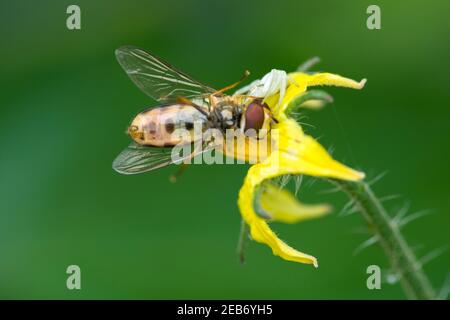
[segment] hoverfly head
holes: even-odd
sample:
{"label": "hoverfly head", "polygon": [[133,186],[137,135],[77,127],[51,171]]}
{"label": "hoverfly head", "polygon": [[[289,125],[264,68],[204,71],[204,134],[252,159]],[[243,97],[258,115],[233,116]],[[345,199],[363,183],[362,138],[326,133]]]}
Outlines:
{"label": "hoverfly head", "polygon": [[266,132],[270,127],[270,118],[271,120],[270,110],[267,104],[262,101],[262,99],[253,99],[247,106],[244,110],[241,120],[240,127],[241,131],[246,135],[250,137],[257,137],[261,138],[260,133],[261,129],[265,129]]}

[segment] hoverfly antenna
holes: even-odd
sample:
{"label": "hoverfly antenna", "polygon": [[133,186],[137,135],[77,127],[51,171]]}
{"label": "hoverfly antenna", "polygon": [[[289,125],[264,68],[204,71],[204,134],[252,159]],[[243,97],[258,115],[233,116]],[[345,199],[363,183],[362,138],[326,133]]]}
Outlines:
{"label": "hoverfly antenna", "polygon": [[243,74],[238,81],[227,86],[219,90],[212,94],[212,95],[216,95],[221,94],[224,92],[234,88],[238,85],[250,75],[250,71],[249,70],[245,70]]}

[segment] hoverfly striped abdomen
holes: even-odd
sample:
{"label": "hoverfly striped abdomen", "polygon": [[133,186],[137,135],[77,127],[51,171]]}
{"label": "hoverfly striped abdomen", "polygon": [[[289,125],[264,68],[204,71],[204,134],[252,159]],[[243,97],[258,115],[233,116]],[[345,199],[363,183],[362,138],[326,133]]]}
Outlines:
{"label": "hoverfly striped abdomen", "polygon": [[128,132],[135,142],[142,145],[154,146],[158,147],[167,146],[174,146],[178,144],[191,143],[195,141],[198,137],[194,134],[194,129],[200,128],[202,132],[208,128],[208,121],[207,117],[193,106],[180,104],[174,104],[145,110],[136,116],[129,127]]}

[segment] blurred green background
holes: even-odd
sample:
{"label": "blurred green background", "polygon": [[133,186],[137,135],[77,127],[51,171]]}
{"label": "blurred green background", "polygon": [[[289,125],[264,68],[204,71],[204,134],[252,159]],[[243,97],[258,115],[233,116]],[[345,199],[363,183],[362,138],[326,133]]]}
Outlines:
{"label": "blurred green background", "polygon": [[[399,194],[401,198],[385,203],[393,213],[409,201],[412,211],[434,208],[434,213],[407,226],[402,230],[419,257],[449,244],[450,212],[449,92],[450,52],[450,3],[446,1],[222,1],[73,1],[2,1],[0,5],[1,71],[0,146],[0,298],[136,298],[140,299],[173,298],[404,299],[400,286],[383,283],[381,291],[366,289],[366,266],[377,264],[387,271],[387,262],[379,247],[373,246],[355,256],[354,251],[369,235],[361,233],[366,224],[358,214],[342,217],[337,214],[346,201],[344,195],[323,193],[330,187],[324,183],[305,184],[299,193],[302,200],[310,203],[329,201],[337,211],[325,218],[296,225],[272,224],[278,235],[292,246],[319,258],[319,268],[284,261],[274,256],[266,246],[251,241],[247,248],[247,264],[240,265],[235,254],[240,218],[236,204],[237,194],[249,166],[192,166],[176,184],[171,184],[167,177],[176,170],[173,166],[138,176],[121,176],[111,169],[112,160],[130,141],[123,131],[136,112],[155,103],[136,88],[115,61],[114,50],[121,45],[132,44],[147,49],[217,89],[235,81],[245,69],[251,70],[253,80],[273,68],[293,70],[305,59],[317,55],[323,59],[319,69],[344,75],[356,79],[369,78],[363,91],[335,88],[328,89],[336,101],[319,112],[307,113],[308,133],[318,138],[342,162],[365,171],[371,178],[384,171],[389,173],[373,187],[380,196]],[[450,253],[446,253],[424,266],[434,285],[439,290],[450,268]],[[374,32],[366,28],[366,9],[371,3],[381,6],[382,29]],[[66,28],[66,9],[71,3],[81,6],[82,30],[70,31]],[[70,291],[66,288],[66,267],[72,264],[81,266],[82,289]]]}

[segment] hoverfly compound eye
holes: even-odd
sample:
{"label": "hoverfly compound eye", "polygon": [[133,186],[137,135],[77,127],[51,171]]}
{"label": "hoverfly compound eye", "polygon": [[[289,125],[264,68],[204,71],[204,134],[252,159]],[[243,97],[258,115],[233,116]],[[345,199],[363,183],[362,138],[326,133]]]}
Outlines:
{"label": "hoverfly compound eye", "polygon": [[255,133],[257,134],[259,130],[263,127],[265,119],[265,115],[264,108],[268,106],[260,100],[255,100],[249,104],[245,111],[244,132],[250,131],[249,132],[250,135],[254,135],[251,133]]}

